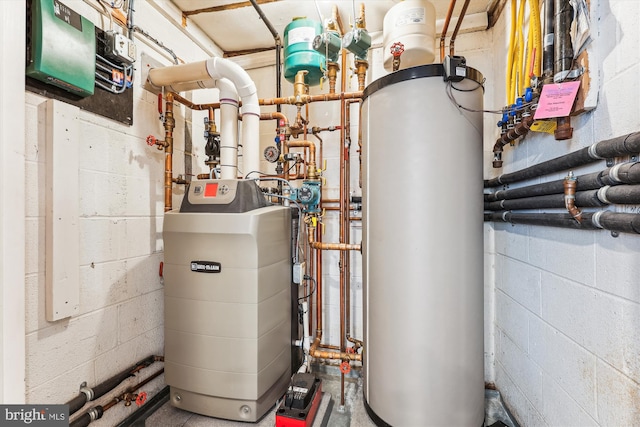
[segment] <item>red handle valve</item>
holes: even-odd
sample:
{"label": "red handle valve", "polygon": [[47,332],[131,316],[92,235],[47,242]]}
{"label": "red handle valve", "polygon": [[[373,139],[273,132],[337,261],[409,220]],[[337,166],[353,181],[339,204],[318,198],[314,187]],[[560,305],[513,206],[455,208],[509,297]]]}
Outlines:
{"label": "red handle valve", "polygon": [[394,58],[397,58],[401,56],[401,55],[404,51],[404,46],[403,44],[399,42],[395,42],[395,43],[391,45],[390,50],[391,53]]}
{"label": "red handle valve", "polygon": [[143,391],[138,394],[136,398],[136,405],[138,406],[142,406],[146,401],[147,397],[147,393]]}
{"label": "red handle valve", "polygon": [[163,97],[162,93],[159,93],[158,96],[158,113],[162,115],[163,113]]}
{"label": "red handle valve", "polygon": [[340,365],[340,369],[341,373],[346,374],[347,374],[350,372],[351,368],[349,361],[343,361]]}
{"label": "red handle valve", "polygon": [[158,141],[156,137],[152,135],[148,135],[150,136],[147,136],[146,141],[147,145],[152,146],[153,146],[157,145]]}
{"label": "red handle valve", "polygon": [[347,353],[351,353],[352,354],[356,353],[355,348],[353,347],[347,347],[346,350]]}

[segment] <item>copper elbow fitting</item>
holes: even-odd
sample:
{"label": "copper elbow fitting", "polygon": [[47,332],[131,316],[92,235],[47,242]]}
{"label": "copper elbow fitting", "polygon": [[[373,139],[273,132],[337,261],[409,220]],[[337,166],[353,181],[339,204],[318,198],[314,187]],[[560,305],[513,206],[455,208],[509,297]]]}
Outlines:
{"label": "copper elbow fitting", "polygon": [[567,210],[575,220],[580,224],[582,220],[582,213],[579,208],[575,204],[575,198],[577,187],[577,180],[571,170],[568,175],[563,182],[565,206]]}

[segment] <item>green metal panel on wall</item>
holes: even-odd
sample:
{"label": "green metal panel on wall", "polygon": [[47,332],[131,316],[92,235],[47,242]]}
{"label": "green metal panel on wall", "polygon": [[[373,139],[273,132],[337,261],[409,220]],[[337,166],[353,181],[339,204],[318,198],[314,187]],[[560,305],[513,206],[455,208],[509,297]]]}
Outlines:
{"label": "green metal panel on wall", "polygon": [[31,51],[26,73],[29,76],[81,96],[88,96],[94,94],[95,74],[95,63],[96,45],[94,24],[58,0],[32,0],[31,7],[31,30],[29,35],[31,39]]}

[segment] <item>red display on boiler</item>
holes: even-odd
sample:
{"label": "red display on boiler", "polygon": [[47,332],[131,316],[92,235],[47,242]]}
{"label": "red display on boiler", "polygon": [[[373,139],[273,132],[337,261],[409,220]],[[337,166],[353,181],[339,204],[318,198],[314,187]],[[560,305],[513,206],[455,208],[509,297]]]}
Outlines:
{"label": "red display on boiler", "polygon": [[218,183],[207,183],[205,186],[204,197],[216,197],[217,195],[218,187]]}

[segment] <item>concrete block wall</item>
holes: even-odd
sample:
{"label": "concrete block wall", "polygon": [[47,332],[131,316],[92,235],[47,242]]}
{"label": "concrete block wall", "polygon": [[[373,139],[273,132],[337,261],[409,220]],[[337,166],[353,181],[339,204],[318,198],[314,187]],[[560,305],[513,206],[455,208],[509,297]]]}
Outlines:
{"label": "concrete block wall", "polygon": [[[76,143],[79,156],[79,236],[69,236],[80,241],[80,310],[78,315],[55,322],[45,321],[45,187],[45,163],[44,118],[38,108],[46,99],[29,91],[26,95],[26,278],[26,402],[31,403],[63,403],[76,395],[82,381],[92,386],[120,372],[147,356],[163,354],[163,289],[158,267],[163,258],[162,226],[164,203],[164,152],[147,146],[145,140],[149,133],[164,139],[162,123],[158,119],[157,96],[142,89],[142,63],[137,61],[133,89],[134,107],[133,126],[126,126],[82,110],[76,114],[81,136]],[[204,59],[209,56],[162,16],[147,2],[136,2],[136,24],[162,41],[186,62]],[[194,135],[203,135],[202,114],[193,113],[193,125],[182,107],[176,106],[174,169],[176,175],[184,171],[184,129],[191,128]],[[110,20],[101,18],[97,11],[83,1],[68,1],[64,4],[108,30]],[[144,39],[136,38],[139,60],[142,53],[170,66],[169,57]],[[136,408],[118,405],[95,425],[114,425]],[[201,144],[194,148],[194,173],[203,172],[203,149]],[[143,389],[151,393],[164,385],[161,377]],[[142,379],[163,366],[157,363],[139,373]],[[194,100],[201,98],[216,102],[218,94],[194,94]],[[174,207],[180,202],[183,188],[174,188]]]}
{"label": "concrete block wall", "polygon": [[[495,334],[495,382],[509,408],[523,426],[630,426],[640,424],[640,295],[637,254],[640,249],[640,236],[624,234],[614,238],[608,231],[585,231],[517,225],[487,224],[485,257],[488,267],[493,267],[494,285],[487,285],[495,300],[495,317],[485,319],[493,323]],[[593,43],[589,52],[589,62],[599,78],[599,98],[596,110],[573,119],[574,137],[568,141],[556,141],[550,136],[531,135],[514,147],[505,146],[505,166],[503,171],[489,170],[487,176],[510,172],[573,151],[601,140],[640,131],[640,85],[635,77],[640,71],[638,56],[640,3],[633,1],[591,2]],[[576,175],[603,169],[606,165],[602,162],[575,169]],[[494,31],[495,39],[503,39],[508,9]],[[563,172],[519,185],[561,178],[568,172]],[[607,209],[616,211],[637,212],[637,207],[612,206]],[[504,99],[504,88],[495,87],[496,99]],[[495,46],[497,60],[504,69],[503,56]],[[495,137],[486,140],[485,149],[490,151]]]}

